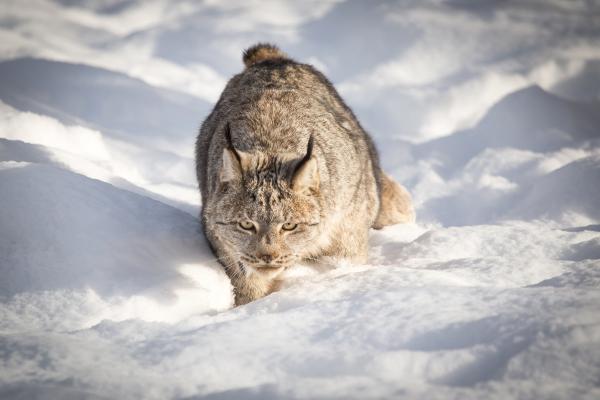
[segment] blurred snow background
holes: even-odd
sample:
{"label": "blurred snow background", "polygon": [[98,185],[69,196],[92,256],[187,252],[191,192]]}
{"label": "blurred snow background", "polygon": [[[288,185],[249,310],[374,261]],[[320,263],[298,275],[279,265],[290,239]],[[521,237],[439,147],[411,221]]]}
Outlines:
{"label": "blurred snow background", "polygon": [[[600,4],[594,1],[303,1],[30,0],[1,2],[0,14],[0,398],[429,398],[599,398],[600,390]],[[328,76],[377,142],[384,166],[414,194],[419,223],[373,232],[370,263],[363,266],[342,265],[322,275],[298,266],[284,290],[247,306],[231,309],[231,285],[200,235],[196,218],[200,202],[193,167],[193,145],[197,130],[229,78],[242,69],[241,50],[259,41],[272,41],[298,60],[313,64]]]}

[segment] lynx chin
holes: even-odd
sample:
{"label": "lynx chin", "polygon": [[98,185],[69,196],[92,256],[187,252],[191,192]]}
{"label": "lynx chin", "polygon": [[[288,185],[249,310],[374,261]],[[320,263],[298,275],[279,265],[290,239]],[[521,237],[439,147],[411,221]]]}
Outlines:
{"label": "lynx chin", "polygon": [[277,289],[283,271],[299,262],[317,262],[323,257],[345,259],[359,264],[367,259],[369,228],[379,229],[387,225],[414,221],[414,213],[409,193],[381,170],[375,146],[354,115],[325,76],[311,66],[294,61],[273,45],[259,44],[246,50],[243,55],[245,70],[230,80],[213,110],[203,123],[196,144],[196,168],[203,204],[201,215],[204,231],[216,255],[225,268],[235,289],[235,299],[237,306],[262,297]]}

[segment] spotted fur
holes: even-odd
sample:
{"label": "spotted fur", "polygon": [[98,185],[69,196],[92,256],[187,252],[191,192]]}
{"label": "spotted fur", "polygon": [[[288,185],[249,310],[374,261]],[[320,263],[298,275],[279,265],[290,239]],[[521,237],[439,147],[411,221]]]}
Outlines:
{"label": "spotted fur", "polygon": [[319,260],[325,257],[343,258],[355,262],[366,261],[369,228],[410,221],[414,216],[408,192],[381,171],[373,142],[326,78],[311,66],[293,61],[273,45],[257,45],[244,52],[245,70],[230,80],[213,110],[203,123],[196,144],[196,169],[203,202],[201,217],[205,233],[214,251],[230,276],[236,292],[236,305],[258,299],[276,289],[281,272],[298,262]]}

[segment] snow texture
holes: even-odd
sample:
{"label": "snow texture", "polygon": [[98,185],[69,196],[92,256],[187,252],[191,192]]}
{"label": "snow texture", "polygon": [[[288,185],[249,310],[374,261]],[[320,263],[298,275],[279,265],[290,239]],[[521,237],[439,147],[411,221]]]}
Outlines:
{"label": "snow texture", "polygon": [[[13,399],[370,399],[393,398],[422,399],[600,399],[600,6],[590,1],[465,2],[247,1],[30,0],[2,2],[0,27],[0,398]],[[258,41],[274,41],[295,58],[312,63],[327,74],[376,140],[385,169],[411,190],[417,209],[417,223],[391,227],[371,233],[370,260],[362,266],[329,259],[318,269],[301,265],[291,270],[282,290],[245,306],[233,308],[232,285],[206,243],[197,218],[200,202],[194,175],[193,148],[196,132],[230,76],[242,69],[241,50]]]}

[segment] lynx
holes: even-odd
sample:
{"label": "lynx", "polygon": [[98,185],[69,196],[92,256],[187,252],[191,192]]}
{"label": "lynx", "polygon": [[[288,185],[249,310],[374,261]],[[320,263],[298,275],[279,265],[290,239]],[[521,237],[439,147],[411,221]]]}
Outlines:
{"label": "lynx", "polygon": [[202,125],[196,144],[196,169],[203,203],[201,218],[205,234],[214,252],[226,270],[234,287],[236,304],[241,305],[267,295],[277,289],[282,272],[299,262],[316,262],[325,257],[361,263],[367,259],[369,228],[379,229],[387,225],[414,221],[414,214],[409,193],[381,170],[374,143],[328,80],[312,66],[294,61],[273,45],[257,44],[244,52],[245,70],[230,80],[214,108]]}

